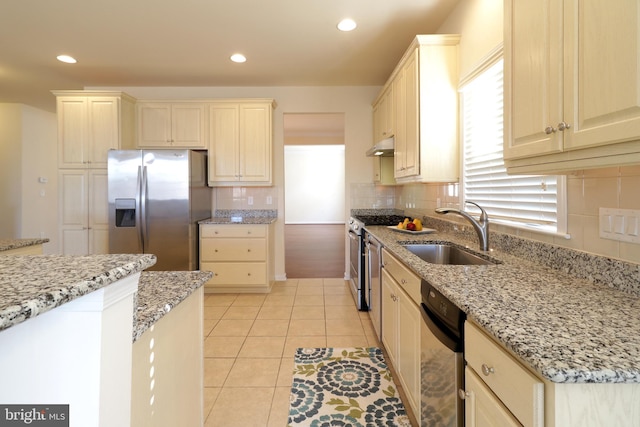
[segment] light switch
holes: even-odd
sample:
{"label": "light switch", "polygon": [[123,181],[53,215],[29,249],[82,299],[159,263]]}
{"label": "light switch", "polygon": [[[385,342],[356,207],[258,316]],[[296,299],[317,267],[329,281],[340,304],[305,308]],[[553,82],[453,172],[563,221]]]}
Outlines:
{"label": "light switch", "polygon": [[612,223],[613,223],[611,215],[603,215],[601,216],[600,217],[600,227],[603,232],[610,233],[612,232]]}
{"label": "light switch", "polygon": [[638,217],[634,216],[627,216],[626,219],[626,233],[627,235],[636,237],[639,233],[638,226]]}
{"label": "light switch", "polygon": [[623,215],[616,215],[614,216],[613,225],[613,231],[617,234],[625,234],[625,216]]}

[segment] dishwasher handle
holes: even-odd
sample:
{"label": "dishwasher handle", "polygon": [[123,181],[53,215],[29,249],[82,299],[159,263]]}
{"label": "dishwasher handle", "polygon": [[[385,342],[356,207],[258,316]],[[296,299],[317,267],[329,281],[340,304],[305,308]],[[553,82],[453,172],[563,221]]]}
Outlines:
{"label": "dishwasher handle", "polygon": [[421,303],[421,312],[423,320],[431,332],[441,343],[454,352],[463,352],[464,348],[464,339],[462,335],[457,336],[442,322],[432,313],[424,303]]}

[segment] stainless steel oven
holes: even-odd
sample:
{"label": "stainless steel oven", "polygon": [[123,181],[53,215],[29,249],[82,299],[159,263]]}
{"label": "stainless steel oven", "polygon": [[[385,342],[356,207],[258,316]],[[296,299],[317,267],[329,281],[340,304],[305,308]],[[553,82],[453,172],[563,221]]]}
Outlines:
{"label": "stainless steel oven", "polygon": [[364,292],[365,284],[365,257],[364,234],[364,223],[353,217],[349,221],[348,228],[350,263],[350,288],[358,310],[367,310],[368,308],[366,304]]}

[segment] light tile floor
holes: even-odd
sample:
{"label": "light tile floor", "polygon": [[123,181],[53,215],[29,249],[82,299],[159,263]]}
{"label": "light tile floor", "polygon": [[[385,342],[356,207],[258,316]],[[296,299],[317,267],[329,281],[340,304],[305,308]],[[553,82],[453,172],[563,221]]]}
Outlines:
{"label": "light tile floor", "polygon": [[380,346],[367,313],[357,310],[347,282],[341,279],[315,279],[292,279],[275,284],[270,294],[206,294],[204,304],[204,409],[205,427],[223,426],[228,427],[284,427],[287,422],[295,349],[301,347],[335,347]]}

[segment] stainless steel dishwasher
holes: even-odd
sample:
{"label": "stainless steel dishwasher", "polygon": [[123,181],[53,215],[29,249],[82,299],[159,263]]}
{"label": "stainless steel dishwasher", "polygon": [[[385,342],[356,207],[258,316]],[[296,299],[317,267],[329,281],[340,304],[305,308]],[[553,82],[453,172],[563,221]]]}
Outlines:
{"label": "stainless steel dishwasher", "polygon": [[464,377],[464,364],[463,351],[464,343],[463,330],[466,314],[455,305],[425,280],[422,280],[421,287],[422,302],[421,307],[423,322],[421,326],[421,427],[432,426],[462,427],[464,420],[464,404],[457,391],[463,389]]}
{"label": "stainless steel dishwasher", "polygon": [[383,246],[377,239],[367,232],[365,242],[367,250],[367,264],[366,287],[369,296],[368,300],[369,314],[378,339],[381,340],[382,324],[381,309],[382,289],[381,278],[382,258],[381,253]]}

